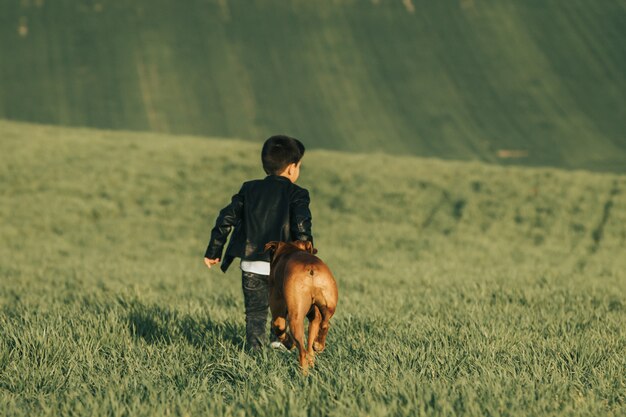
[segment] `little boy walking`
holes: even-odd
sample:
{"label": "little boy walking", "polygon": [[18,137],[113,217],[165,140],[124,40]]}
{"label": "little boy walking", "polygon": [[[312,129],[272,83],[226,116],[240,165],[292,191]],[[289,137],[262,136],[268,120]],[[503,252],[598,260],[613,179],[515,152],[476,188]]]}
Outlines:
{"label": "little boy walking", "polygon": [[[312,217],[309,207],[310,200],[308,191],[296,185],[305,148],[299,140],[288,136],[278,135],[265,140],[261,156],[263,168],[267,175],[264,179],[245,182],[238,193],[233,196],[231,203],[221,210],[215,223],[205,255],[204,262],[210,268],[221,261],[221,269],[225,272],[236,256],[241,259],[242,281],[246,320],[246,344],[251,349],[258,349],[268,342],[265,333],[269,304],[269,292],[270,254],[264,251],[265,244],[272,241],[283,241],[287,242],[297,240],[312,241],[311,226]],[[222,252],[228,236],[234,226],[234,231],[223,258]]]}

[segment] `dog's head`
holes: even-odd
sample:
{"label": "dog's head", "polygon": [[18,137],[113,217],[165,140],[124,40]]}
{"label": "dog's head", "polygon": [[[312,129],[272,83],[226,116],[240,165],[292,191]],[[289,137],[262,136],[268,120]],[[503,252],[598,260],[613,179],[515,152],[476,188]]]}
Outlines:
{"label": "dog's head", "polygon": [[316,254],[318,250],[314,248],[312,242],[308,241],[295,241],[290,243],[277,241],[273,241],[265,244],[264,250],[273,252],[272,255],[272,260],[277,259],[280,255],[297,251],[305,251],[312,254]]}

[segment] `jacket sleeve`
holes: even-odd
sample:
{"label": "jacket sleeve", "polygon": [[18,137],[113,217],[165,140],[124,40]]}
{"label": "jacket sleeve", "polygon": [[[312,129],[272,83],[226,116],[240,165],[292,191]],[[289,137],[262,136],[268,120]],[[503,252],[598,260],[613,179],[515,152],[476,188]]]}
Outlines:
{"label": "jacket sleeve", "polygon": [[309,207],[310,201],[309,192],[305,189],[299,189],[295,192],[290,205],[290,227],[292,240],[314,241],[313,240],[311,229],[312,225],[312,215]]}
{"label": "jacket sleeve", "polygon": [[204,256],[210,259],[222,258],[223,248],[227,240],[229,234],[233,226],[235,226],[241,219],[244,201],[243,196],[243,186],[240,191],[232,197],[231,203],[222,209],[219,214],[216,221],[215,226],[212,230],[210,240],[207,248]]}

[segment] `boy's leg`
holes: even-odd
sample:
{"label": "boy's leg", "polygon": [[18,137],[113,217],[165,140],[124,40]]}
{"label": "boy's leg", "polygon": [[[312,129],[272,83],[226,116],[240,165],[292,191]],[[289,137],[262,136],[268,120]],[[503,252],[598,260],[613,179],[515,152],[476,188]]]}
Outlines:
{"label": "boy's leg", "polygon": [[267,344],[266,324],[269,306],[269,276],[242,271],[242,286],[243,290],[246,319],[246,342],[249,349],[257,349]]}

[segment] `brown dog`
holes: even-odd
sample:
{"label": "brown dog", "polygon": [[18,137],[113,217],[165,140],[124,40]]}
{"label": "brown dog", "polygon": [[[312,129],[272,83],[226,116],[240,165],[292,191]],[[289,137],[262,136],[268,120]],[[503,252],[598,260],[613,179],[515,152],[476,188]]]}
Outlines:
{"label": "brown dog", "polygon": [[[299,352],[299,362],[305,375],[308,371],[308,367],[314,365],[315,352],[323,352],[330,323],[329,322],[335,311],[338,298],[338,292],[336,282],[330,270],[323,261],[313,254],[317,253],[311,242],[297,241],[291,243],[281,242],[271,242],[265,245],[265,251],[273,250],[270,271],[270,307],[272,315],[272,328],[279,340],[289,349],[293,348],[294,340]],[[304,343],[304,321],[305,315],[309,320],[307,349]],[[290,336],[286,331],[288,323]]]}

